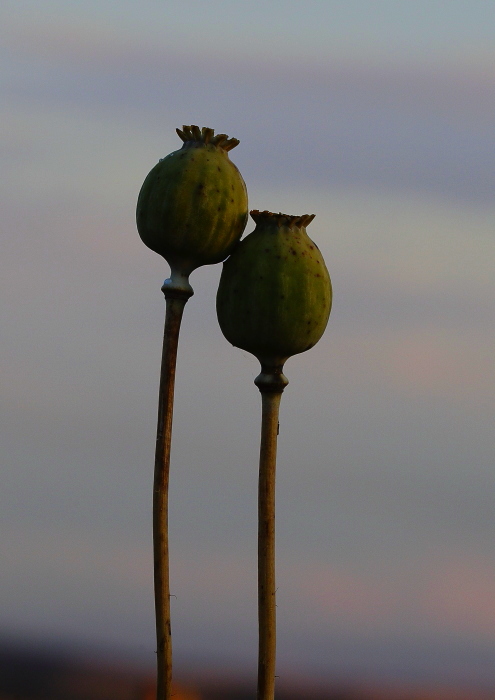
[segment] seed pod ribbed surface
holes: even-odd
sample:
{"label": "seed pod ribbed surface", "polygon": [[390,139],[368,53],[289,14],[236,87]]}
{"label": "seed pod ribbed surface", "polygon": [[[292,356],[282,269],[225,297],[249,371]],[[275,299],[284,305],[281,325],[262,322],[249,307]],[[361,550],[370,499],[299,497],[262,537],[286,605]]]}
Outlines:
{"label": "seed pod ribbed surface", "polygon": [[217,313],[221,330],[230,343],[255,355],[263,365],[282,365],[288,357],[306,351],[316,344],[325,330],[331,309],[332,293],[330,278],[320,250],[307,234],[306,227],[314,217],[308,214],[300,217],[254,211],[250,213],[257,224],[255,230],[240,242],[230,257],[224,263],[217,296]]}
{"label": "seed pod ribbed surface", "polygon": [[147,246],[165,258],[174,270],[186,275],[199,266],[221,262],[231,252],[241,236],[248,218],[247,192],[244,180],[227,153],[239,143],[236,139],[230,139],[224,134],[215,135],[212,129],[186,126],[176,132],[184,142],[182,147],[161,160],[150,172],[143,183],[138,199],[136,216],[139,235]]}

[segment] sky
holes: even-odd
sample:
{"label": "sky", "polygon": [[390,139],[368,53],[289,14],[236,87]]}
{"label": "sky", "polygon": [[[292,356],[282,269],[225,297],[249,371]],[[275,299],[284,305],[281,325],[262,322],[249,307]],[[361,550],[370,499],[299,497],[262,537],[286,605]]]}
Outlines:
{"label": "sky", "polygon": [[[317,214],[307,231],[324,254],[334,287],[334,305],[326,333],[315,348],[286,362],[289,385],[282,398],[277,483],[278,672],[359,678],[388,678],[495,684],[495,634],[494,305],[495,5],[488,0],[307,0],[139,2],[3,0],[1,14],[0,132],[2,235],[0,316],[1,342],[0,636],[105,649],[153,664],[155,643],[152,581],[151,492],[164,303],[160,288],[169,271],[166,262],[142,245],[135,227],[135,205],[142,181],[158,159],[182,145],[174,130],[186,123],[207,126],[241,140],[230,155],[246,181],[251,209]],[[225,342],[215,316],[215,296],[221,265],[195,270],[190,279],[196,293],[186,305],[179,348],[170,491],[172,626],[177,668],[256,669],[256,498],[260,419],[257,360]]]}

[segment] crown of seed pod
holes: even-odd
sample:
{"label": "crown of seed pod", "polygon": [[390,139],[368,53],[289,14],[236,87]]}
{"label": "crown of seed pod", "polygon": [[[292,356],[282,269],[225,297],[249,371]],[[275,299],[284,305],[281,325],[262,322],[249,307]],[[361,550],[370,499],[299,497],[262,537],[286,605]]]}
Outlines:
{"label": "crown of seed pod", "polygon": [[254,210],[251,215],[256,224],[255,230],[240,242],[233,253],[224,263],[217,296],[217,311],[220,327],[227,340],[235,346],[254,354],[264,366],[282,366],[289,356],[306,351],[315,345],[323,334],[330,314],[332,299],[331,281],[322,256],[317,246],[307,235],[306,228],[315,215],[294,216]]}
{"label": "crown of seed pod", "polygon": [[214,135],[214,129],[192,125],[175,130],[184,143],[182,147],[161,160],[150,172],[143,183],[138,199],[136,216],[139,235],[145,244],[166,259],[174,273],[186,277],[199,266],[221,262],[231,251],[240,238],[248,220],[247,189],[238,168],[229,159],[228,152],[240,142],[223,134]]}

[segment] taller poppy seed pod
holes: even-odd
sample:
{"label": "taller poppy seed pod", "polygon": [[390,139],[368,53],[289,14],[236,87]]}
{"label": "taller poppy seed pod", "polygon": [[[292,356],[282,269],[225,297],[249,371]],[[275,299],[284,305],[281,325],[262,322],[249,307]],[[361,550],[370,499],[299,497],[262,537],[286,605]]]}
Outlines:
{"label": "taller poppy seed pod", "polygon": [[228,153],[240,142],[223,134],[214,135],[214,129],[192,125],[176,131],[184,143],[182,147],[161,160],[150,172],[143,183],[138,199],[136,216],[139,235],[147,246],[165,258],[171,267],[172,280],[187,280],[190,273],[199,266],[220,262],[228,256],[242,235],[248,216],[247,191],[244,181],[237,167],[230,161]]}
{"label": "taller poppy seed pod", "polygon": [[213,129],[185,126],[177,132],[183,143],[182,148],[163,159],[150,171],[143,184],[138,198],[136,218],[139,234],[144,243],[167,260],[171,269],[171,277],[165,281],[162,287],[166,302],[165,321],[160,379],[153,493],[153,546],[157,660],[157,699],[168,700],[172,697],[172,648],[170,608],[168,513],[168,498],[176,363],[180,328],[184,307],[193,292],[188,276],[197,267],[222,261],[229,255],[242,235],[248,216],[246,186],[237,168],[229,159],[228,152],[239,143],[237,139],[230,139],[224,134],[214,135]]}
{"label": "taller poppy seed pod", "polygon": [[293,216],[254,210],[251,215],[256,224],[256,229],[242,241],[224,264],[217,296],[217,315],[222,332],[233,345],[254,354],[264,367],[281,367],[290,356],[306,351],[316,344],[325,330],[331,309],[332,293],[330,277],[319,249],[306,233],[306,226],[313,220],[314,215]]}

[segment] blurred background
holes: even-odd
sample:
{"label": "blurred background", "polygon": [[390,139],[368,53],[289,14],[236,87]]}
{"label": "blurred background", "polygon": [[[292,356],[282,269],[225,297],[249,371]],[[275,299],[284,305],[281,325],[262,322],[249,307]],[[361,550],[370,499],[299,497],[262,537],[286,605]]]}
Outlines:
{"label": "blurred background", "polygon": [[[1,264],[0,639],[10,643],[78,649],[153,668],[155,643],[152,581],[151,494],[164,302],[160,288],[170,269],[140,242],[135,225],[135,204],[143,179],[159,159],[182,145],[174,129],[188,123],[211,127],[241,140],[231,155],[247,183],[251,208],[317,216],[307,231],[323,252],[334,284],[334,305],[327,332],[315,349],[286,363],[290,384],[282,400],[277,482],[278,672],[281,678],[310,678],[317,682],[373,681],[495,688],[495,615],[494,322],[495,4],[487,0],[271,0],[259,1],[3,0],[1,11],[1,202],[3,237]],[[196,293],[186,307],[179,349],[170,496],[172,623],[177,673],[254,674],[257,654],[256,513],[260,399],[253,382],[259,368],[254,358],[228,345],[218,328],[214,303],[221,265],[196,270],[190,278]]]}

